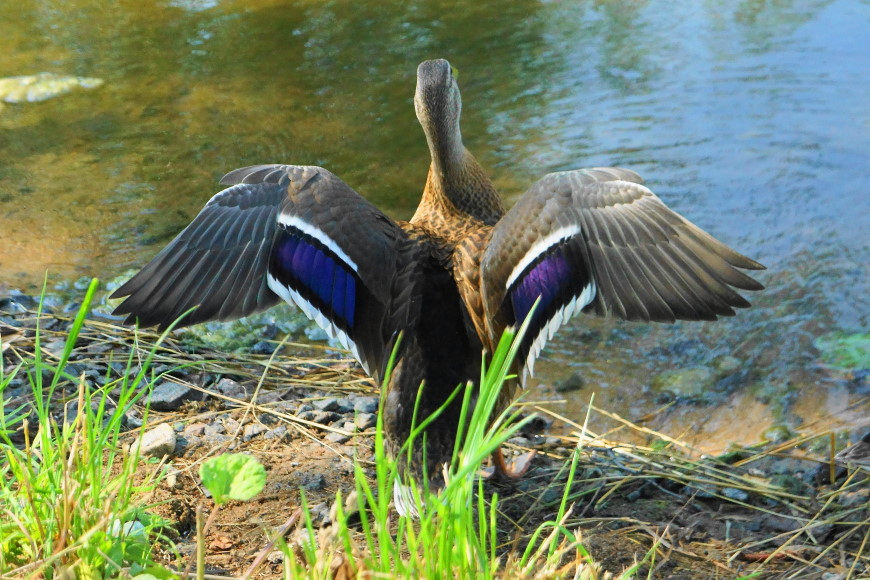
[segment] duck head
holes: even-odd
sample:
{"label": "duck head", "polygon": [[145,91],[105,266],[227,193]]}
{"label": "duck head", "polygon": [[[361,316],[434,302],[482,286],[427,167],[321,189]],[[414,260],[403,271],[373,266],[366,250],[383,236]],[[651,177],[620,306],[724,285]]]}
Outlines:
{"label": "duck head", "polygon": [[455,71],[448,61],[443,59],[423,61],[417,68],[417,84],[414,100],[416,115],[425,133],[433,161],[438,169],[442,170],[451,163],[461,161],[464,154],[460,129],[461,97],[455,75]]}

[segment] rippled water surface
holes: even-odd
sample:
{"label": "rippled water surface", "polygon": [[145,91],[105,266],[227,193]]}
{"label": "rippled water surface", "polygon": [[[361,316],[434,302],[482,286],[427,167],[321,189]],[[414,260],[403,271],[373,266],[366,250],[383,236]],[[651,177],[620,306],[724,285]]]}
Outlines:
{"label": "rippled water surface", "polygon": [[[497,186],[511,200],[547,171],[614,164],[637,170],[669,205],[729,244],[769,266],[760,277],[769,289],[751,298],[756,307],[722,323],[657,326],[578,318],[559,335],[538,365],[538,383],[528,399],[554,401],[550,408],[579,420],[593,391],[599,406],[714,450],[732,441],[755,442],[771,424],[797,429],[855,427],[868,422],[868,385],[860,369],[868,355],[834,369],[818,346],[833,333],[861,337],[870,324],[870,4],[866,1],[730,1],[400,2],[162,1],[33,0],[0,5],[0,77],[51,72],[104,79],[104,85],[36,103],[6,104],[0,112],[0,285],[33,290],[48,271],[53,284],[87,275],[108,278],[146,261],[196,214],[227,170],[256,163],[279,162],[324,165],[397,219],[410,217],[424,182],[429,156],[412,107],[416,64],[425,58],[446,57],[460,70],[465,144],[489,170]],[[672,375],[673,368],[699,373],[690,382]],[[706,385],[700,394],[685,385]],[[619,424],[601,421],[599,430]]]}

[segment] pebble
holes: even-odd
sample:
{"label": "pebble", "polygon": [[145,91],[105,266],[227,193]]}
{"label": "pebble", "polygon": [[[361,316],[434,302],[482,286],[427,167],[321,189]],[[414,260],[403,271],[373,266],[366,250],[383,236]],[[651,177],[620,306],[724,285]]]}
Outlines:
{"label": "pebble", "polygon": [[236,381],[229,378],[223,378],[212,388],[227,397],[245,401],[249,400],[250,395],[245,387]]}
{"label": "pebble", "polygon": [[342,416],[336,412],[322,411],[305,411],[297,415],[300,419],[324,425],[328,425],[337,419]]}
{"label": "pebble", "polygon": [[309,491],[317,491],[325,488],[327,483],[324,475],[320,473],[315,473],[307,472],[300,475],[299,480],[301,487]]}
{"label": "pebble", "polygon": [[245,426],[243,433],[243,439],[247,441],[267,431],[268,429],[265,425],[258,423],[252,423]]}
{"label": "pebble", "polygon": [[141,456],[148,456],[161,457],[165,455],[171,455],[175,450],[177,441],[177,437],[173,428],[169,424],[163,423],[147,431],[133,442],[128,448],[131,453],[138,449]]}
{"label": "pebble", "polygon": [[288,428],[283,424],[269,430],[264,434],[263,438],[268,440],[279,439],[283,438],[287,434]]}
{"label": "pebble", "polygon": [[151,409],[164,412],[178,410],[184,401],[193,399],[196,392],[190,387],[177,383],[169,381],[164,381],[155,386],[152,392],[150,400],[150,405]]}
{"label": "pebble", "polygon": [[356,413],[365,414],[373,414],[378,411],[379,403],[379,398],[374,396],[357,396],[353,403],[353,409]]}
{"label": "pebble", "polygon": [[726,497],[733,500],[738,501],[745,502],[749,500],[749,495],[746,491],[735,488],[727,487],[722,488],[722,494]]}
{"label": "pebble", "polygon": [[188,424],[183,430],[183,434],[187,436],[202,436],[207,425],[207,424],[199,422]]}
{"label": "pebble", "polygon": [[354,419],[354,424],[357,431],[365,431],[373,428],[376,426],[377,418],[375,414],[367,412],[361,412],[356,415]]}
{"label": "pebble", "polygon": [[347,442],[350,438],[350,436],[341,433],[335,432],[329,432],[325,438],[329,441],[340,444]]}
{"label": "pebble", "polygon": [[226,431],[222,423],[216,422],[207,424],[203,430],[202,435],[207,438],[211,439],[216,438],[221,435]]}
{"label": "pebble", "polygon": [[355,404],[353,399],[349,397],[328,397],[326,398],[313,401],[312,403],[316,409],[331,411],[344,414],[354,412],[355,408]]}

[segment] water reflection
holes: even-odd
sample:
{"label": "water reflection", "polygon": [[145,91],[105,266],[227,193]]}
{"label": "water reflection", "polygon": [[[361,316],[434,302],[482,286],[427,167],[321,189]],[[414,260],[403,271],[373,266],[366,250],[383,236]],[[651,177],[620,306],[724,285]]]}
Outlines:
{"label": "water reflection", "polygon": [[663,404],[651,378],[672,367],[709,366],[726,355],[737,358],[744,369],[712,384],[707,402],[674,406],[659,416],[662,425],[695,430],[699,439],[725,437],[736,415],[760,427],[740,430],[749,439],[772,422],[817,421],[819,411],[836,415],[830,425],[849,424],[861,391],[843,375],[820,366],[813,339],[830,331],[865,332],[870,324],[868,152],[870,148],[870,78],[860,74],[870,63],[865,37],[870,20],[869,4],[835,1],[669,3],[661,0],[467,2],[411,2],[170,0],[150,3],[57,0],[0,6],[0,76],[55,72],[106,79],[99,89],[26,105],[8,105],[0,114],[0,283],[33,288],[48,268],[57,280],[91,274],[104,278],[145,261],[186,224],[218,187],[217,179],[229,169],[255,163],[284,162],[325,165],[396,218],[408,218],[416,205],[429,157],[411,105],[416,64],[442,55],[458,66],[464,101],[463,132],[466,144],[492,173],[496,185],[511,199],[546,172],[585,166],[622,165],[639,171],[662,198],[706,230],[771,267],[755,308],[723,323],[660,327],[581,319],[563,332],[540,364],[541,388],[534,398],[567,398],[554,387],[573,372],[586,378],[582,391],[568,395],[568,410],[578,416],[589,393],[597,390],[601,405],[636,418]]}

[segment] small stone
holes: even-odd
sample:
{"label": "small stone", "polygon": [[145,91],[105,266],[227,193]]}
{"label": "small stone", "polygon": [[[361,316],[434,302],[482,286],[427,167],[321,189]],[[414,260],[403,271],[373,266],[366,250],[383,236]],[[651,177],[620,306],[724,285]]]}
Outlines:
{"label": "small stone", "polygon": [[198,422],[189,424],[183,429],[183,433],[187,436],[202,436],[207,426],[205,423]]}
{"label": "small stone", "polygon": [[314,408],[321,411],[339,411],[340,407],[339,403],[337,398],[332,397],[314,401],[313,404]]}
{"label": "small stone", "polygon": [[363,414],[373,414],[378,411],[379,401],[378,397],[370,396],[362,396],[356,398],[353,404],[353,410],[358,413]]}
{"label": "small stone", "polygon": [[166,476],[164,481],[167,487],[171,489],[178,487],[178,478],[181,474],[181,471],[171,465],[166,467]]}
{"label": "small stone", "polygon": [[713,365],[717,372],[723,375],[729,375],[734,373],[740,369],[743,364],[741,360],[733,356],[728,355],[724,355],[717,358],[713,361]]}
{"label": "small stone", "polygon": [[150,400],[150,408],[157,411],[174,411],[179,409],[183,402],[192,399],[195,392],[192,388],[181,384],[169,381],[164,381],[154,387]]}
{"label": "small stone", "polygon": [[141,456],[148,456],[161,457],[165,455],[170,455],[175,451],[177,439],[174,429],[168,424],[164,423],[159,425],[145,433],[130,445],[129,449],[132,454],[137,448]]}
{"label": "small stone", "polygon": [[264,434],[263,438],[271,440],[276,439],[282,439],[287,433],[287,428],[284,424],[278,426],[273,429],[269,430]]}
{"label": "small stone", "polygon": [[328,425],[342,415],[337,414],[337,413],[325,411],[306,411],[298,415],[299,418],[307,421],[324,425]]}
{"label": "small stone", "polygon": [[744,502],[748,501],[749,495],[746,491],[735,488],[727,487],[722,489],[722,494],[726,497],[733,500],[737,501]]}
{"label": "small stone", "polygon": [[125,413],[124,418],[124,424],[126,428],[132,430],[141,428],[143,424],[143,420],[141,414],[137,411],[132,409]]}
{"label": "small stone", "polygon": [[223,425],[217,422],[211,423],[205,426],[202,435],[207,438],[211,439],[223,434],[225,430]]}
{"label": "small stone", "polygon": [[340,444],[347,442],[350,438],[349,436],[341,433],[335,432],[331,432],[324,437],[329,441]]}
{"label": "small stone", "polygon": [[241,424],[236,420],[230,417],[225,417],[223,420],[223,424],[225,432],[231,434],[238,432],[241,428]]}
{"label": "small stone", "polygon": [[267,431],[268,429],[265,425],[258,423],[252,423],[245,426],[243,433],[243,439],[247,441]]}
{"label": "small stone", "polygon": [[555,384],[555,391],[561,393],[579,391],[584,387],[584,381],[580,373],[575,372],[568,377],[560,381]]}
{"label": "small stone", "polygon": [[307,490],[312,491],[320,490],[325,488],[327,483],[324,475],[320,473],[308,472],[301,474],[299,478],[301,487]]}
{"label": "small stone", "polygon": [[354,424],[357,430],[364,431],[375,427],[377,418],[375,414],[370,413],[366,412],[356,414],[354,421]]}
{"label": "small stone", "polygon": [[228,378],[223,378],[212,388],[227,397],[240,400],[248,400],[250,396],[246,388],[238,382]]}
{"label": "small stone", "polygon": [[330,508],[325,502],[313,506],[309,508],[310,517],[315,528],[321,527],[332,521],[330,518]]}
{"label": "small stone", "polygon": [[658,392],[667,391],[678,397],[689,399],[701,397],[715,386],[716,374],[708,368],[699,366],[666,371],[655,377],[652,382],[653,389]]}

